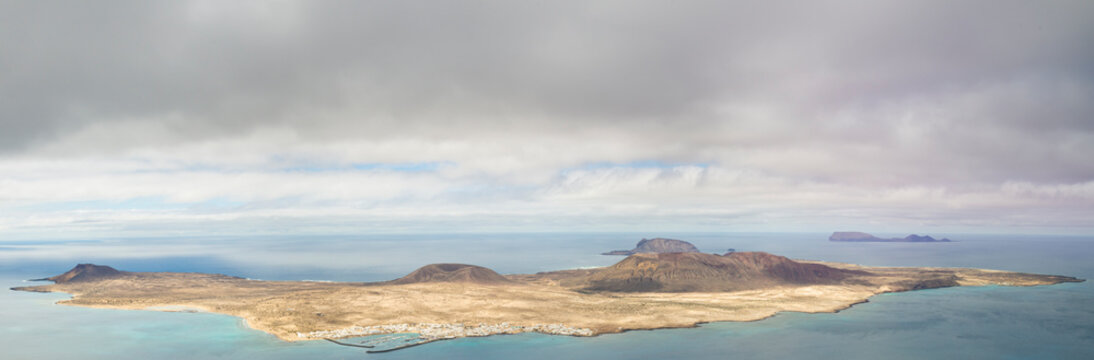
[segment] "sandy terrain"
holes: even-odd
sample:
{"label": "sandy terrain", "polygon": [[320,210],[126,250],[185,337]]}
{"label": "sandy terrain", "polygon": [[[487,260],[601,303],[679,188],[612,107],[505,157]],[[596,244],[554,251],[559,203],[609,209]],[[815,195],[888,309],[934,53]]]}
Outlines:
{"label": "sandy terrain", "polygon": [[[15,290],[70,293],[74,297],[60,304],[92,307],[170,311],[197,309],[241,317],[252,327],[289,341],[396,332],[426,323],[439,330],[433,338],[487,335],[528,331],[583,336],[630,330],[694,326],[702,322],[760,320],[781,311],[832,312],[844,309],[880,293],[950,286],[977,286],[993,284],[1016,286],[1040,285],[1079,280],[1066,277],[970,269],[861,267],[856,265],[814,262],[836,268],[868,272],[832,285],[784,285],[763,289],[727,292],[590,292],[564,286],[566,278],[587,274],[590,270],[505,276],[512,281],[496,284],[445,282],[402,284],[257,281],[221,275],[189,273],[124,273],[110,278],[21,288]],[[444,324],[467,324],[467,330],[453,330]]]}

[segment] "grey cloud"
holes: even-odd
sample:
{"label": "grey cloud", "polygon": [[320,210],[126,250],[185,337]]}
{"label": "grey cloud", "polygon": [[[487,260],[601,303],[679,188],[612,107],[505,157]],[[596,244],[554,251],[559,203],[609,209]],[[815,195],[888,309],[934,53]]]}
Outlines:
{"label": "grey cloud", "polygon": [[[135,2],[2,2],[0,13],[0,152],[26,154],[90,125],[115,121],[161,121],[177,142],[228,138],[271,126],[290,126],[308,142],[339,138],[373,139],[400,136],[462,139],[498,132],[531,140],[545,133],[566,134],[589,128],[616,131],[637,142],[677,149],[663,154],[663,160],[755,167],[774,174],[848,182],[1002,181],[1011,179],[1064,182],[1094,179],[1094,167],[1082,154],[1092,152],[1094,80],[1094,3],[1083,1],[1012,1],[828,2],[743,4],[724,2],[556,2],[534,3],[478,1],[430,3],[332,2],[269,3]],[[808,164],[780,153],[811,153],[826,162]],[[748,109],[771,113],[758,121]],[[743,111],[720,112],[725,106]]]}

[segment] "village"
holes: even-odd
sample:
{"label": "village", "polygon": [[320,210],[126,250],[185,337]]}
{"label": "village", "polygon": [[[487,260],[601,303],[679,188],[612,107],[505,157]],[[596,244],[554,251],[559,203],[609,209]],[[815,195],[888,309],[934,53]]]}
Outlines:
{"label": "village", "polygon": [[487,336],[501,334],[514,334],[526,332],[536,332],[553,335],[586,336],[592,336],[596,334],[591,329],[570,327],[562,324],[537,324],[530,326],[513,325],[507,323],[489,324],[481,323],[476,325],[431,323],[381,325],[371,326],[354,326],[342,329],[304,333],[298,332],[297,336],[303,339],[341,338],[385,334],[411,333],[418,334],[421,340],[430,340],[466,337]]}

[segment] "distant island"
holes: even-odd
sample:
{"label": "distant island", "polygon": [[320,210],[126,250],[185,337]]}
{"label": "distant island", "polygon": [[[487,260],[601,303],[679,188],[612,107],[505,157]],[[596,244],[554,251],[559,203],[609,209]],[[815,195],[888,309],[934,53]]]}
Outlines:
{"label": "distant island", "polygon": [[[863,302],[876,294],[946,287],[994,285],[1027,286],[1084,281],[1072,277],[962,268],[912,268],[870,267],[848,264],[797,260],[762,252],[731,252],[721,255],[695,252],[635,253],[608,267],[510,275],[502,275],[485,267],[462,264],[428,264],[401,278],[382,282],[260,281],[218,274],[120,271],[106,265],[80,264],[63,274],[43,279],[55,284],[12,288],[20,291],[69,293],[73,297],[58,304],[102,308],[215,312],[244,318],[249,326],[288,341],[324,339],[338,344],[385,352],[445,339],[529,332],[575,336],[592,336],[638,329],[693,327],[704,322],[761,320],[783,311],[808,312],[835,312]],[[339,338],[369,337],[348,342]],[[671,243],[654,239],[645,243]]]}
{"label": "distant island", "polygon": [[951,242],[951,240],[946,238],[936,239],[930,236],[920,236],[915,234],[909,235],[903,238],[880,238],[867,233],[859,232],[835,232],[829,237],[829,241],[840,242]]}
{"label": "distant island", "polygon": [[630,250],[618,250],[602,253],[602,255],[630,255],[644,253],[673,253],[677,252],[692,253],[696,253],[701,252],[694,245],[686,241],[673,239],[661,238],[654,238],[652,239],[643,239],[639,241],[634,249]]}

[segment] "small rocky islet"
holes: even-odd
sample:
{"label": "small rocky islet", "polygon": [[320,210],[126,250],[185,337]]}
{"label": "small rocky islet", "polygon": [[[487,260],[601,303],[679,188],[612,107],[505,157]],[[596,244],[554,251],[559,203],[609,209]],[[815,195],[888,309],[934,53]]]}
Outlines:
{"label": "small rocky islet", "polygon": [[953,242],[947,238],[936,239],[928,235],[921,236],[916,234],[912,234],[902,238],[880,238],[870,234],[862,232],[835,232],[829,236],[829,241],[836,242],[906,242],[919,243],[942,242]]}

